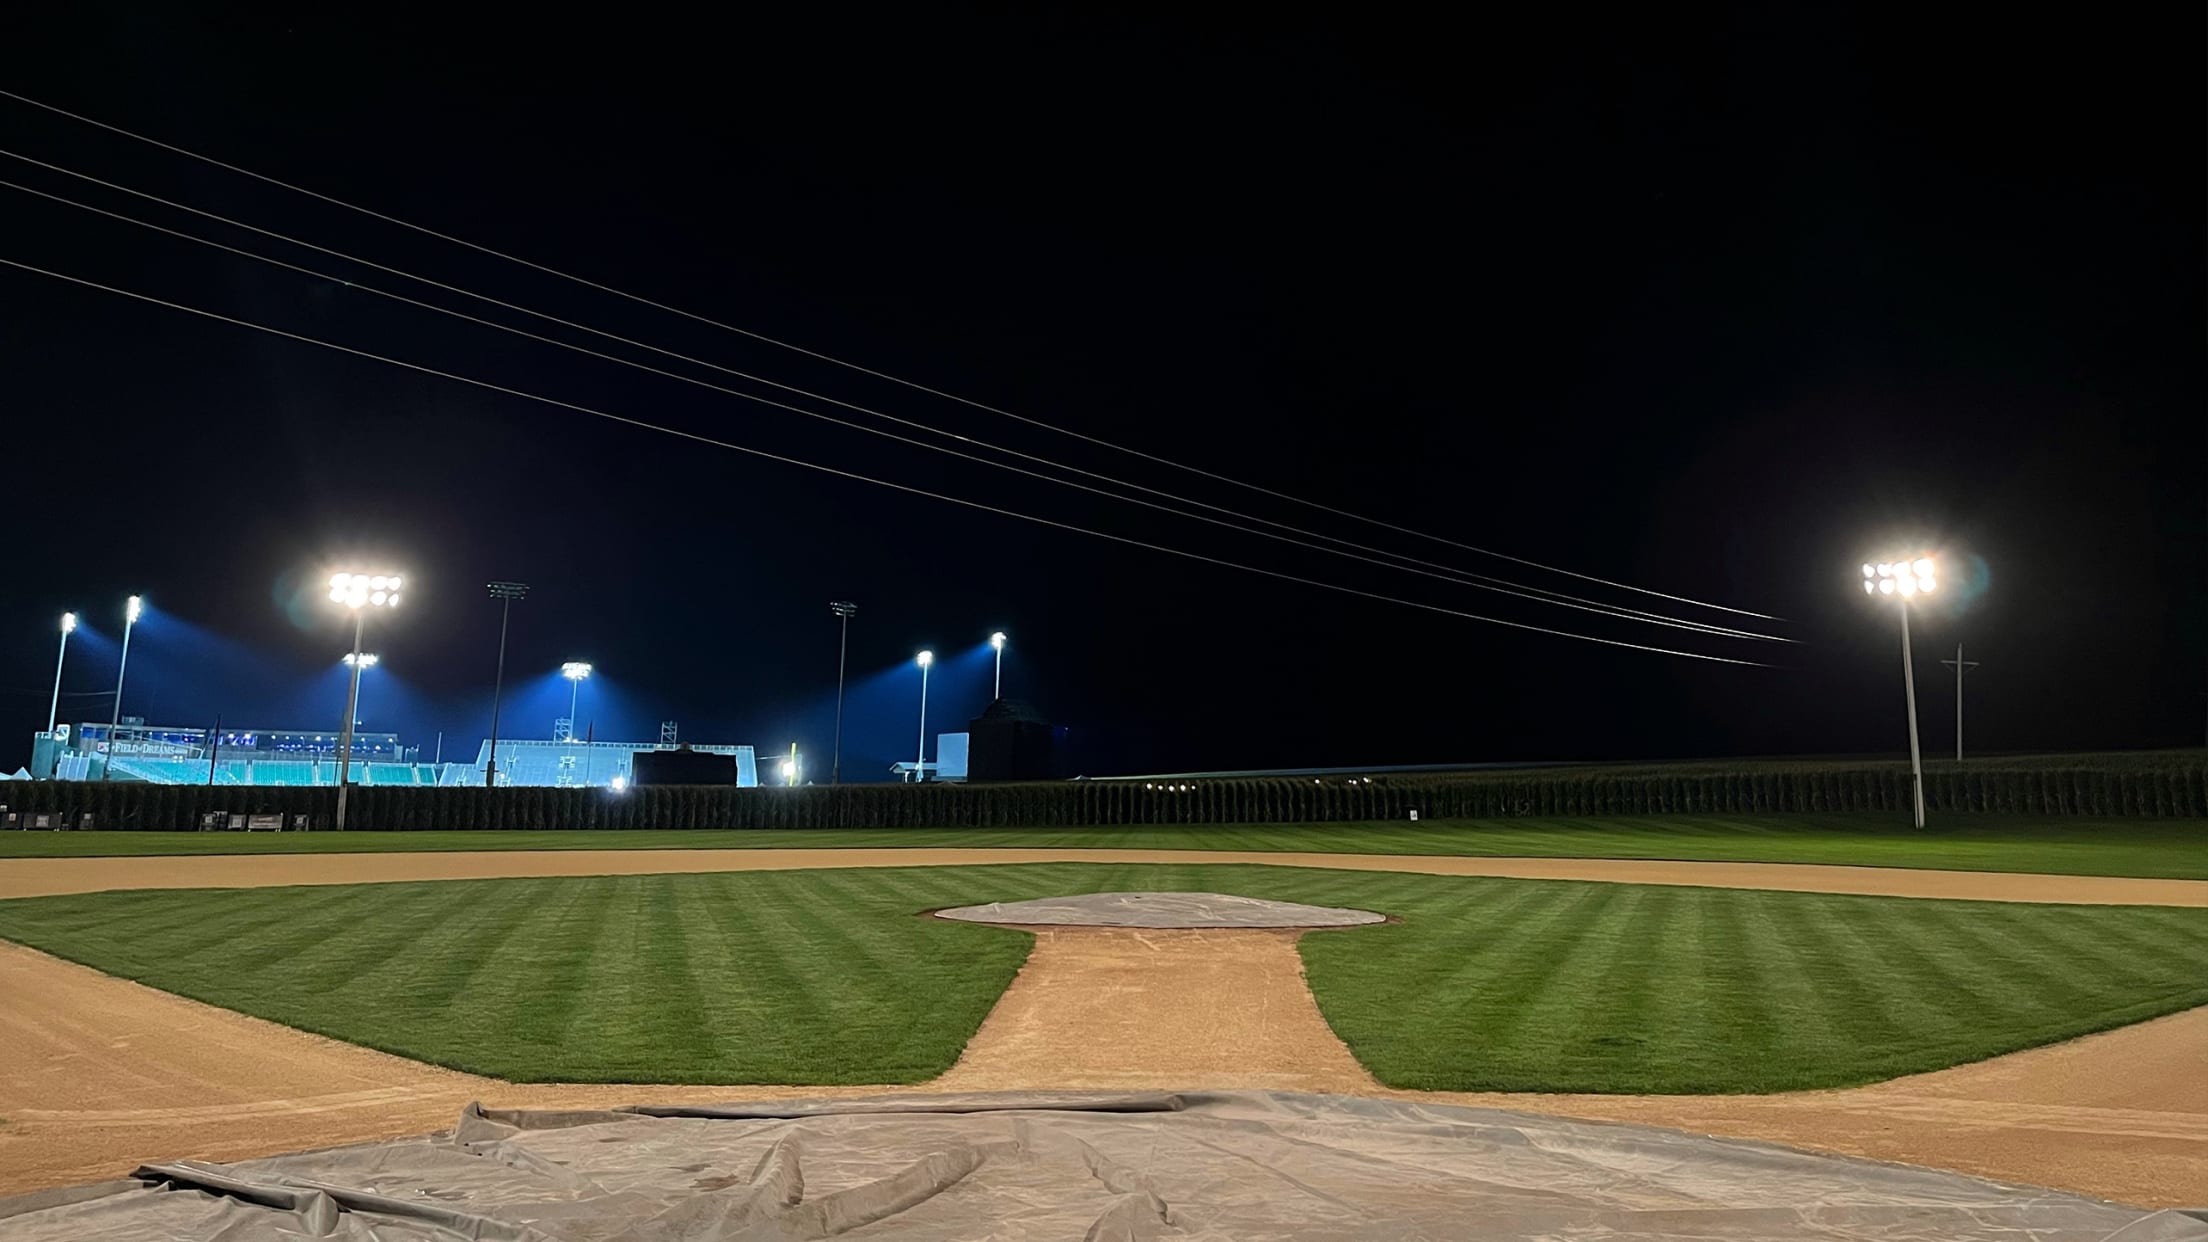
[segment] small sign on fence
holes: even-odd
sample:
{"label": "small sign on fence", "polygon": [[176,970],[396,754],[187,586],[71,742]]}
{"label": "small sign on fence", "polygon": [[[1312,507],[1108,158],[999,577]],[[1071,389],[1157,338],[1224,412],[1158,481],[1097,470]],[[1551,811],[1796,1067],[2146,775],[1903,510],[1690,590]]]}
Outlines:
{"label": "small sign on fence", "polygon": [[233,813],[228,816],[228,829],[234,831],[241,831],[246,829],[247,817],[241,813]]}
{"label": "small sign on fence", "polygon": [[247,831],[281,831],[283,827],[284,817],[280,814],[255,814],[247,817]]}

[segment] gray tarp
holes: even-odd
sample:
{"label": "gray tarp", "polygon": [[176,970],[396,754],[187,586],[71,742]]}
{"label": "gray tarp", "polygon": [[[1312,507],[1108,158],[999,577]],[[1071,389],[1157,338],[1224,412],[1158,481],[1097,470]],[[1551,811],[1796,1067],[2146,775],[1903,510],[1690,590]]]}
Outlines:
{"label": "gray tarp", "polygon": [[928,1096],[705,1109],[632,1109],[610,1112],[464,1112],[454,1133],[234,1163],[149,1165],[128,1181],[0,1201],[0,1238],[13,1242],[242,1242],[303,1238],[436,1242],[672,1242],[827,1238],[1132,1240],[1139,1239],[1603,1239],[1854,1239],[1881,1242],[2203,1242],[2208,1221],[1942,1173],[1634,1126],[1580,1123],[1510,1112],[1267,1092],[1139,1096]]}

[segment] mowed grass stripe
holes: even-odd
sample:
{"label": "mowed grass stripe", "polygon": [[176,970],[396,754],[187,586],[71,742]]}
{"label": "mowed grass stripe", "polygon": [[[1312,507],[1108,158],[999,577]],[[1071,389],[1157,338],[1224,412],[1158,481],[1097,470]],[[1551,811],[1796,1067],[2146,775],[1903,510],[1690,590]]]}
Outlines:
{"label": "mowed grass stripe", "polygon": [[0,903],[0,934],[209,1002],[457,1068],[528,1080],[748,1083],[919,1083],[948,1068],[1025,959],[1032,940],[1020,932],[916,917],[928,907],[1118,889],[1191,889],[1387,911],[1402,922],[1304,935],[1305,973],[1328,1021],[1383,1083],[1407,1088],[1706,1092],[1839,1086],[1952,1064],[2208,1002],[2208,910],[2039,906],[1230,866],[1129,863],[745,873],[91,894]]}

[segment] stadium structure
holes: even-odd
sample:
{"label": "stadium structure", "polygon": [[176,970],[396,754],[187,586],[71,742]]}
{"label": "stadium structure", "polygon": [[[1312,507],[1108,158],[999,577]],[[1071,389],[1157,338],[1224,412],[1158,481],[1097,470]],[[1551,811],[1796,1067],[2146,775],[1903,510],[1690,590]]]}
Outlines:
{"label": "stadium structure", "polygon": [[[333,730],[231,730],[147,725],[142,718],[127,718],[112,730],[107,722],[87,722],[33,735],[33,761],[26,774],[34,779],[135,781],[152,783],[254,786],[333,786],[338,778],[341,738]],[[760,784],[753,746],[678,744],[671,723],[656,744],[583,740],[563,736],[552,740],[500,738],[497,743],[497,779],[500,786],[623,787],[633,779],[634,755],[640,751],[685,749],[735,757],[739,787]],[[491,753],[491,741],[483,738],[472,762],[421,762],[418,747],[405,745],[395,732],[356,732],[352,738],[349,781],[356,785],[482,786]]]}

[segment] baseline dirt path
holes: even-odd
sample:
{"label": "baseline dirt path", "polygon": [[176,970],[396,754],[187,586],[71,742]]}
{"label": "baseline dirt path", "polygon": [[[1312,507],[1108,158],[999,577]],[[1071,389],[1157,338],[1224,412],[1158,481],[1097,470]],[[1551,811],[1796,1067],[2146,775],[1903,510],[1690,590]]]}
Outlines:
{"label": "baseline dirt path", "polygon": [[2029,902],[2208,907],[2208,880],[2124,878],[1768,863],[1062,848],[914,848],[543,851],[0,859],[0,899],[122,889],[286,886],[458,879],[653,874],[820,868],[1083,862],[1232,863],[1414,873]]}

